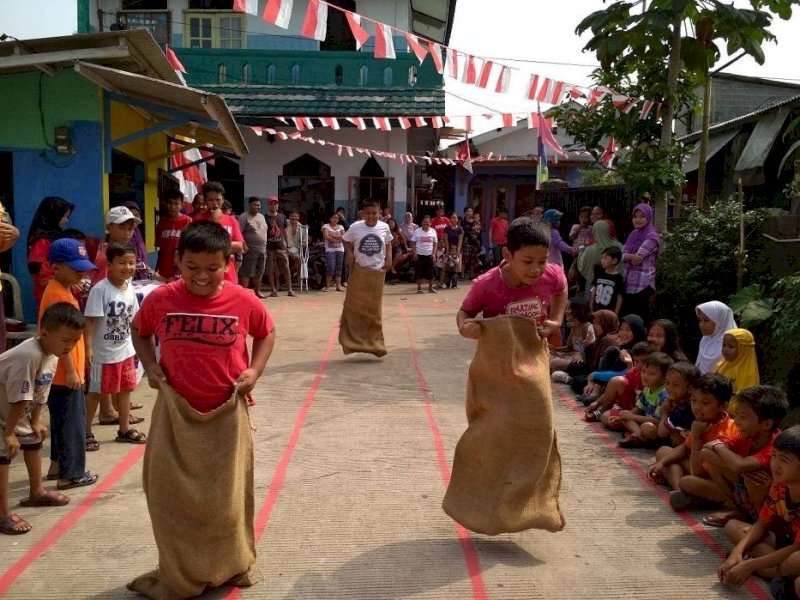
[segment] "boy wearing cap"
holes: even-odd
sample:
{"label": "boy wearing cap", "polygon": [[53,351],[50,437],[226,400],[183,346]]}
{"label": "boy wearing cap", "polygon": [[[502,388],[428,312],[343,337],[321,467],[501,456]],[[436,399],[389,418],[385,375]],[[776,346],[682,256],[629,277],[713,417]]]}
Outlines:
{"label": "boy wearing cap", "polygon": [[136,228],[142,221],[134,215],[130,209],[124,206],[118,206],[110,209],[106,215],[105,222],[106,240],[99,245],[95,259],[96,265],[96,270],[92,275],[91,283],[92,287],[107,277],[107,261],[105,255],[106,250],[109,244],[113,243],[130,245]]}
{"label": "boy wearing cap", "polygon": [[225,274],[225,280],[238,285],[238,278],[236,266],[235,254],[244,252],[244,240],[236,217],[225,214],[222,209],[225,191],[223,186],[218,182],[209,181],[203,186],[202,190],[207,210],[192,216],[194,222],[205,221],[215,222],[223,226],[230,236],[232,253],[229,259]]}
{"label": "boy wearing cap", "polygon": [[[84,340],[82,335],[70,353],[60,356],[48,397],[48,406],[50,414],[51,444],[51,463],[46,477],[50,480],[58,480],[57,488],[63,490],[94,484],[98,477],[85,469],[85,402],[83,389],[85,365],[85,353]],[[43,314],[53,304],[65,302],[79,309],[79,305],[70,288],[79,285],[85,274],[97,270],[96,266],[89,260],[85,247],[71,237],[53,241],[48,252],[48,262],[52,265],[53,275],[45,290],[40,303],[39,319],[40,325]]]}

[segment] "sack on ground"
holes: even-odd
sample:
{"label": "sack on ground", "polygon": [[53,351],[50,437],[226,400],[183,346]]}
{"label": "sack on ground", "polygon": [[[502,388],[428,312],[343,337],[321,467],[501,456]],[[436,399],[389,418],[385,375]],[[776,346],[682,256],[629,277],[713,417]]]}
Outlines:
{"label": "sack on ground", "polygon": [[384,272],[368,269],[356,264],[350,274],[340,322],[339,342],[345,354],[356,353],[369,353],[379,357],[383,356],[387,353],[382,330],[382,300],[385,276]]}
{"label": "sack on ground", "polygon": [[538,335],[534,322],[524,317],[503,316],[480,321],[481,332],[475,355],[469,370],[466,404],[468,427],[457,444],[451,478],[442,507],[450,517],[472,531],[490,535],[536,528],[555,532],[563,529],[565,522],[558,502],[561,480],[561,464],[553,421],[552,396],[549,372],[549,355],[547,345]]}
{"label": "sack on ground", "polygon": [[153,599],[168,600],[198,596],[207,588],[225,584],[245,586],[252,585],[257,580],[254,529],[253,447],[250,423],[245,402],[237,393],[224,404],[210,413],[199,413],[172,389],[163,385],[153,410],[143,468],[143,485],[158,552],[159,568],[137,578],[127,585],[130,589]]}

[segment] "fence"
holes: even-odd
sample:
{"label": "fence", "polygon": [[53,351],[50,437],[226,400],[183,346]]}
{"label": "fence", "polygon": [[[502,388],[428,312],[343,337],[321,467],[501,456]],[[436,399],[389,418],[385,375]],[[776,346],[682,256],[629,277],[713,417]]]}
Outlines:
{"label": "fence", "polygon": [[638,199],[634,192],[623,186],[600,186],[596,187],[548,189],[536,191],[536,202],[546,209],[555,208],[563,213],[560,230],[563,235],[567,234],[572,224],[577,223],[579,210],[583,206],[600,206],[608,217],[615,223],[619,240],[624,240],[632,229],[631,219],[634,206],[638,203]]}

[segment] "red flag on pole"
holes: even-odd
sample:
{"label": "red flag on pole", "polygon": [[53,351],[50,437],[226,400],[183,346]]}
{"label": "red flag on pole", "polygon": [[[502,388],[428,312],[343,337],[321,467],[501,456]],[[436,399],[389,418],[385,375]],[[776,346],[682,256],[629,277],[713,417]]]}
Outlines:
{"label": "red flag on pole", "polygon": [[545,145],[556,153],[566,157],[566,154],[555,138],[549,125],[542,115],[540,110],[538,114],[539,126],[539,131],[542,141]]}

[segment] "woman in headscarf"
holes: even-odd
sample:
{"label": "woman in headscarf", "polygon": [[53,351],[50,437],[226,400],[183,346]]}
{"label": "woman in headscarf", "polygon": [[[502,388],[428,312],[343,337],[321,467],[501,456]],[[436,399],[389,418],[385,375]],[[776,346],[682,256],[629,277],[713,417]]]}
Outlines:
{"label": "woman in headscarf", "polygon": [[[611,234],[609,221],[604,220],[599,220],[592,227],[592,236],[595,241],[593,244],[587,247],[577,257],[578,269],[581,275],[587,283],[586,288],[586,295],[589,295],[594,275],[594,270],[596,266],[600,265],[600,261],[603,250],[607,248],[614,247],[622,249],[623,245]],[[621,262],[618,266],[619,273],[623,273],[623,267]]]}
{"label": "woman in headscarf", "polygon": [[639,342],[646,340],[647,332],[644,322],[638,315],[627,315],[621,319],[618,330],[615,334],[611,334],[610,339],[613,345],[607,347],[599,361],[598,368],[588,376],[588,381],[592,386],[587,385],[582,392],[585,398],[597,398],[604,388],[613,377],[623,375],[632,365],[632,358],[629,351]]}
{"label": "woman in headscarf", "polygon": [[699,323],[699,328],[703,336],[700,342],[698,354],[695,364],[701,374],[712,373],[722,357],[722,350],[723,338],[727,330],[738,328],[732,310],[722,302],[716,301],[711,301],[696,306],[696,313]]}
{"label": "woman in headscarf", "polygon": [[622,261],[625,267],[625,297],[623,307],[623,314],[638,314],[647,322],[650,315],[650,302],[655,290],[656,265],[658,260],[661,240],[660,236],[653,224],[653,210],[650,205],[643,203],[634,207],[632,222],[635,229],[630,233],[623,249],[623,257]]}
{"label": "woman in headscarf", "polygon": [[419,227],[414,221],[412,212],[406,212],[404,218],[404,222],[398,226],[402,234],[407,243],[412,238],[414,231]]}
{"label": "woman in headscarf", "polygon": [[53,272],[47,258],[51,243],[63,236],[63,230],[75,205],[60,197],[48,196],[42,200],[33,216],[27,239],[27,254],[28,268],[33,280],[33,293],[38,305],[48,283],[52,277]]}
{"label": "woman in headscarf", "polygon": [[551,240],[548,258],[548,263],[557,264],[563,267],[563,259],[561,255],[563,251],[572,255],[575,253],[572,247],[563,240],[558,229],[559,224],[563,213],[554,209],[549,209],[542,214],[542,219],[550,225]]}

